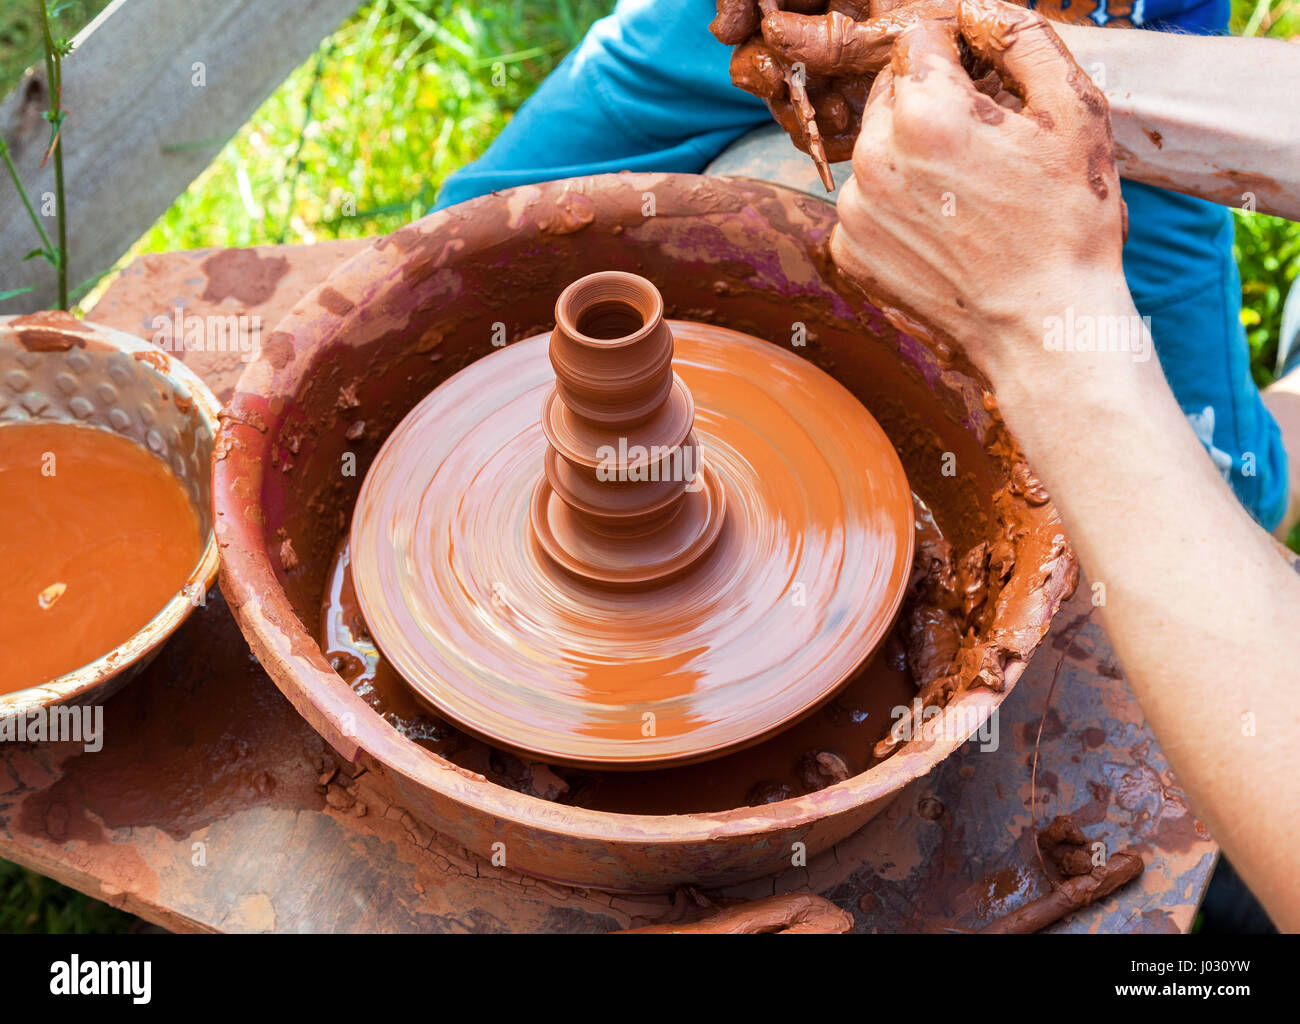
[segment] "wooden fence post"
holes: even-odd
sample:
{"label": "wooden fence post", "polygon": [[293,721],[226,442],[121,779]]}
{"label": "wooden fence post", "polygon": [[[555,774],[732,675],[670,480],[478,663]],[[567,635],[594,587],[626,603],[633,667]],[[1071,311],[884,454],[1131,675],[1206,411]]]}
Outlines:
{"label": "wooden fence post", "polygon": [[[69,279],[70,288],[111,267],[210,162],[264,100],[359,5],[356,0],[116,0],[77,36],[75,52],[64,64],[64,107],[69,113],[62,133],[68,201]],[[22,260],[40,242],[6,174],[0,177],[0,292],[31,285],[36,290],[0,303],[0,313],[31,311],[57,302],[53,269],[41,259]],[[48,103],[43,67],[28,73],[13,93],[0,103],[0,131],[8,142],[28,192],[39,210],[44,193],[53,193],[53,166],[39,167],[48,139],[48,125],[41,116]],[[47,219],[47,231],[53,236],[54,216]]]}

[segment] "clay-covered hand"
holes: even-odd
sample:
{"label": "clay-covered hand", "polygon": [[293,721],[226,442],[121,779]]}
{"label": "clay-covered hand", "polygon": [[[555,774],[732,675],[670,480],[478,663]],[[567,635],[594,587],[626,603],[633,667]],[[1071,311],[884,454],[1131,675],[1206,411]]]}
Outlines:
{"label": "clay-covered hand", "polygon": [[764,99],[777,120],[801,150],[809,152],[809,136],[789,92],[791,72],[804,84],[827,158],[833,162],[850,160],[870,86],[879,70],[888,64],[891,46],[903,28],[920,20],[956,20],[956,0],[718,0],[716,17],[710,28],[718,39],[736,47],[730,67],[734,84]]}
{"label": "clay-covered hand", "polygon": [[[797,57],[789,58],[775,52],[763,38],[762,27],[766,18],[795,18],[832,13],[837,17],[851,19],[868,17],[870,6],[868,0],[717,0],[717,15],[709,28],[720,41],[734,47],[730,74],[735,85],[765,100],[774,117],[803,151],[810,152],[808,134],[791,94],[791,78],[795,75],[805,90],[816,120],[820,141],[830,162],[850,160],[871,78],[858,74],[840,77],[834,72],[810,74]],[[888,5],[892,0],[875,0],[877,5]]]}
{"label": "clay-covered hand", "polygon": [[[1014,351],[1015,331],[1047,309],[1125,287],[1121,259],[1125,220],[1106,101],[1040,14],[991,0],[959,0],[958,23],[920,22],[905,29],[895,41],[891,62],[874,81],[853,159],[854,178],[843,187],[838,202],[840,220],[831,242],[834,261],[900,329],[960,347],[991,380],[1025,352]],[[958,29],[973,55],[998,74],[1001,104],[972,81],[959,56]]]}

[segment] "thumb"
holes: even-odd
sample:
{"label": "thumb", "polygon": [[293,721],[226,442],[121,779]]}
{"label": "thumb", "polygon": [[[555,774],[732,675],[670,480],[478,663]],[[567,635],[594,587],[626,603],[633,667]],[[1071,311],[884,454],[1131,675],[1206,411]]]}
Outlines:
{"label": "thumb", "polygon": [[891,60],[895,124],[896,132],[913,131],[912,138],[931,144],[946,137],[962,136],[967,132],[968,112],[977,101],[992,102],[980,96],[962,66],[955,25],[921,20],[908,27],[895,42]]}

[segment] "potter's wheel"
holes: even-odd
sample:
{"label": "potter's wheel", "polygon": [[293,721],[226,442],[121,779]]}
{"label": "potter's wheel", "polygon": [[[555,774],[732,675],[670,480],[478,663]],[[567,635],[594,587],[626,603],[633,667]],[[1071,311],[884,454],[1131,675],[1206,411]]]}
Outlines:
{"label": "potter's wheel", "polygon": [[[551,762],[633,768],[694,762],[757,742],[821,704],[846,682],[886,636],[901,602],[912,558],[913,511],[908,482],[891,444],[870,414],[835,380],[783,348],[721,327],[662,319],[656,292],[640,310],[641,334],[668,322],[670,365],[645,346],[641,361],[606,356],[623,329],[575,331],[582,310],[556,312],[566,337],[536,336],[478,360],[436,389],[406,417],[381,448],[358,497],[351,533],[352,569],[361,612],[384,655],[422,700],[472,733]],[[678,451],[698,446],[700,475],[691,486],[623,478],[596,489],[590,466],[574,465],[580,447],[601,439],[672,440]],[[619,396],[629,417],[603,416],[601,381],[626,384]]]}

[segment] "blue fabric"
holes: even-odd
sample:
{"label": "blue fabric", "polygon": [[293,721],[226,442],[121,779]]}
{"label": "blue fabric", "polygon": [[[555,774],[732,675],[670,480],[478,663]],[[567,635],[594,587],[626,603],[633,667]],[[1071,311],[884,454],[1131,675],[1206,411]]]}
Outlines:
{"label": "blue fabric", "polygon": [[1195,34],[1216,34],[1226,30],[1230,9],[1230,0],[1134,0],[1128,3],[1121,0],[1065,0],[1060,3],[1055,2],[1041,3],[1030,2],[1027,6],[1036,7],[1055,20],[1081,22],[1086,18],[1099,26],[1118,25],[1166,30],[1172,28]]}
{"label": "blue fabric", "polygon": [[712,0],[621,0],[613,15],[597,22],[578,46],[528,100],[486,153],[477,161],[450,176],[436,201],[437,209],[492,191],[537,181],[626,170],[697,173],[740,135],[771,120],[764,102],[732,85],[729,74],[729,51],[707,31],[715,9]]}
{"label": "blue fabric", "polygon": [[[770,120],[764,103],[730,84],[729,51],[708,33],[714,0],[620,0],[614,14],[596,23],[580,45],[535,92],[482,158],[448,178],[438,198],[438,209],[496,190],[539,181],[624,170],[698,173],[737,137]],[[1284,514],[1288,495],[1287,466],[1279,430],[1264,407],[1250,375],[1248,349],[1240,319],[1240,284],[1232,253],[1233,228],[1230,211],[1214,204],[1126,181],[1122,192],[1129,206],[1130,235],[1124,251],[1125,272],[1139,312],[1149,318],[1158,356],[1181,407],[1241,501],[1262,525],[1272,530]],[[1229,0],[1050,0],[1037,6],[1058,19],[1213,34],[1226,30]]]}
{"label": "blue fabric", "polygon": [[1211,203],[1125,180],[1121,190],[1129,206],[1130,232],[1124,251],[1124,269],[1137,309],[1148,320],[1159,360],[1174,394],[1197,435],[1243,504],[1264,528],[1272,530],[1285,516],[1289,494],[1288,465],[1279,428],[1265,407],[1250,372],[1248,346],[1240,318],[1241,285],[1232,250],[1234,231],[1230,210]]}

